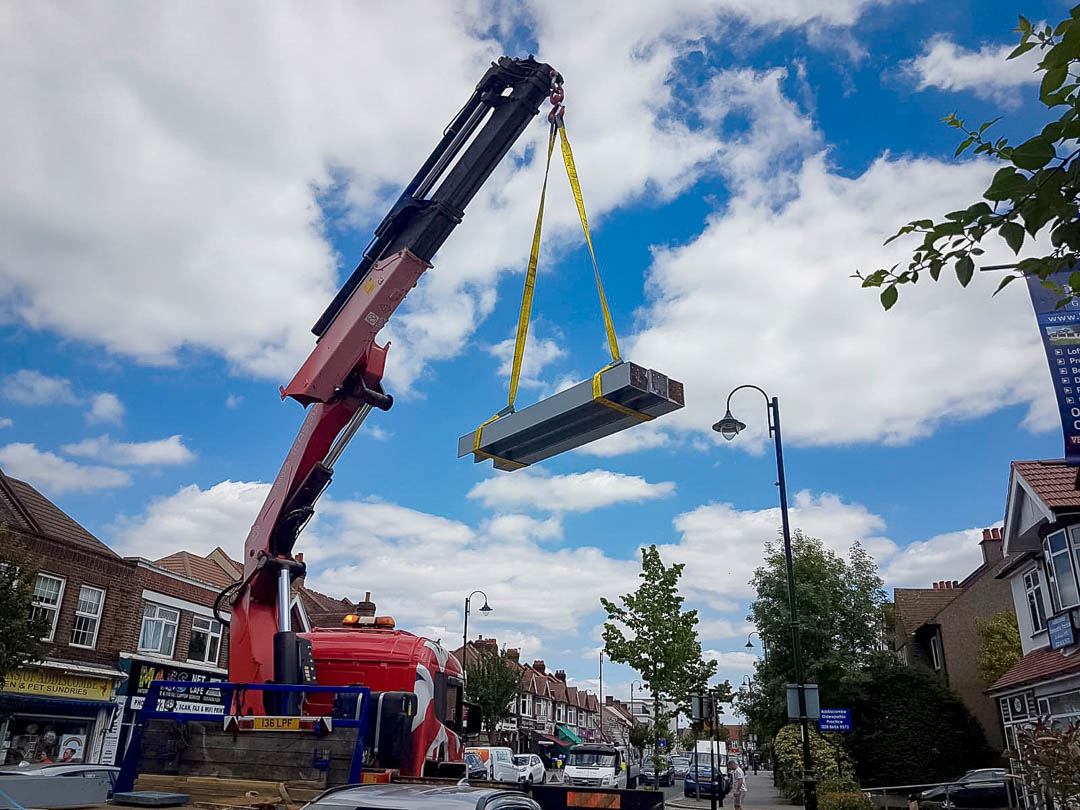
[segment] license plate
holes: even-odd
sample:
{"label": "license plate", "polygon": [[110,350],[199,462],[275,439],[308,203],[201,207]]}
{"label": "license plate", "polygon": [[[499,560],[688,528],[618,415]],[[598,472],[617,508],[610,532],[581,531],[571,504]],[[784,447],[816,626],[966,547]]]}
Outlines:
{"label": "license plate", "polygon": [[253,717],[253,730],[262,731],[301,731],[300,717]]}

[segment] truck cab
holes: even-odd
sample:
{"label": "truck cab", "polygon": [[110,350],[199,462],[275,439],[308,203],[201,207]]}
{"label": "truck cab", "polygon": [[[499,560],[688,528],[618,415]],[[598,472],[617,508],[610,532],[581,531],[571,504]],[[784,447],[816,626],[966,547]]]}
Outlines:
{"label": "truck cab", "polygon": [[565,765],[565,783],[569,786],[626,788],[628,783],[627,760],[622,750],[614,745],[589,743],[572,746]]}

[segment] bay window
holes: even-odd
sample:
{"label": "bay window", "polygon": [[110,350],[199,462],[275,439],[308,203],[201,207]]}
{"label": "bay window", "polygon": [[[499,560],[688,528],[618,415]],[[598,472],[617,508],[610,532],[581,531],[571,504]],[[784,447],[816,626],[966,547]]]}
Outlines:
{"label": "bay window", "polygon": [[1046,619],[1041,580],[1039,569],[1036,567],[1025,573],[1023,577],[1029,613],[1032,624],[1033,632],[1038,633],[1046,628]]}
{"label": "bay window", "polygon": [[1051,579],[1051,592],[1056,610],[1063,610],[1080,605],[1080,588],[1077,583],[1074,559],[1074,543],[1069,541],[1064,530],[1048,535],[1044,540],[1044,552],[1047,563],[1048,573]]}

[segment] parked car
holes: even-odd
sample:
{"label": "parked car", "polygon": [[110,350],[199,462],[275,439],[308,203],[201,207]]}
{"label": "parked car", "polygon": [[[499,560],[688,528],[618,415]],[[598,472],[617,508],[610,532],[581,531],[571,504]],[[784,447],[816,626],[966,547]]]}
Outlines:
{"label": "parked car", "polygon": [[7,767],[0,769],[0,794],[6,801],[0,804],[5,807],[29,806],[42,808],[57,807],[88,806],[103,804],[112,796],[119,769],[115,767],[74,763],[61,764],[35,765]]}
{"label": "parked car", "polygon": [[684,780],[684,796],[689,797],[696,796],[699,788],[702,796],[710,796],[715,795],[722,801],[729,791],[730,786],[728,778],[721,771],[714,776],[707,757],[703,757],[695,767],[695,763],[692,759]]}
{"label": "parked car", "polygon": [[1005,768],[988,768],[969,771],[954,780],[920,792],[913,798],[919,802],[938,802],[947,808],[989,808],[1008,807],[1010,803],[1007,782],[1011,778]]}
{"label": "parked car", "polygon": [[488,769],[486,765],[478,754],[474,752],[467,752],[465,755],[465,761],[467,768],[467,778],[482,780],[487,779],[488,773]]}
{"label": "parked car", "polygon": [[385,810],[389,808],[396,810],[540,810],[540,806],[521,791],[475,787],[464,785],[440,786],[390,783],[343,786],[327,790],[311,803],[305,806],[306,810]]}
{"label": "parked car", "polygon": [[487,779],[499,782],[519,782],[518,770],[513,760],[513,751],[508,747],[478,746],[466,748],[466,753],[476,753],[487,767]]}
{"label": "parked car", "polygon": [[669,758],[660,756],[658,768],[652,757],[647,757],[641,768],[641,780],[646,784],[656,784],[660,786],[675,785],[675,772]]}
{"label": "parked car", "polygon": [[686,756],[680,756],[676,755],[671,757],[672,768],[674,769],[676,778],[684,778],[690,766],[690,757]]}
{"label": "parked car", "polygon": [[538,755],[534,754],[521,754],[513,756],[513,761],[518,770],[519,780],[528,784],[543,784],[546,780],[546,770],[542,761]]}

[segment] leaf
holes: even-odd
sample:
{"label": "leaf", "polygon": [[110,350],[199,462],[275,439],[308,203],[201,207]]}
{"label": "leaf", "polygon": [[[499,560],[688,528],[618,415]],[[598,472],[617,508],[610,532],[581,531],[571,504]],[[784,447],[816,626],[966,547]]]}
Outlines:
{"label": "leaf", "polygon": [[1001,201],[1013,199],[1026,193],[1029,186],[1029,180],[1011,167],[1005,167],[996,172],[990,185],[983,195],[987,199],[993,201]]}
{"label": "leaf", "polygon": [[1022,169],[1035,170],[1042,168],[1054,158],[1056,154],[1054,147],[1050,142],[1040,136],[1036,136],[1014,148],[1011,157],[1013,164]]}
{"label": "leaf", "polygon": [[971,219],[975,219],[982,216],[992,214],[992,208],[985,202],[979,201],[968,208],[965,213]]}
{"label": "leaf", "polygon": [[999,117],[984,123],[979,127],[978,132],[980,135],[986,131],[990,127],[1002,119]]}
{"label": "leaf", "polygon": [[1046,125],[1042,131],[1041,136],[1051,142],[1059,140],[1064,129],[1064,125],[1059,121],[1055,121]]}
{"label": "leaf", "polygon": [[887,287],[880,293],[880,300],[883,308],[887,311],[894,306],[898,298],[898,291],[895,285]]}
{"label": "leaf", "polygon": [[1045,101],[1045,97],[1060,87],[1068,75],[1068,71],[1066,65],[1060,65],[1046,70],[1040,86],[1040,99]]}
{"label": "leaf", "polygon": [[970,136],[960,143],[954,154],[954,158],[959,156],[963,152],[975,141],[975,136]]}
{"label": "leaf", "polygon": [[1002,279],[998,286],[993,295],[997,295],[1001,290],[1018,277],[1019,276],[1013,275],[1008,275]]}
{"label": "leaf", "polygon": [[998,230],[999,234],[1006,242],[1016,255],[1018,254],[1023,244],[1025,236],[1024,229],[1019,224],[1010,221],[1002,224]]}
{"label": "leaf", "polygon": [[1069,281],[1069,287],[1073,290],[1080,291],[1080,271],[1075,271],[1070,274]]}
{"label": "leaf", "polygon": [[1019,15],[1018,27],[1017,30],[1029,36],[1032,32],[1032,25],[1030,21],[1022,15]]}
{"label": "leaf", "polygon": [[974,262],[970,256],[964,256],[957,260],[955,267],[956,275],[962,286],[966,287],[970,282],[973,276],[974,270]]}
{"label": "leaf", "polygon": [[1010,60],[1019,56],[1027,52],[1036,46],[1035,42],[1027,41],[1029,42],[1024,42],[1017,46],[1006,58],[1006,60]]}

